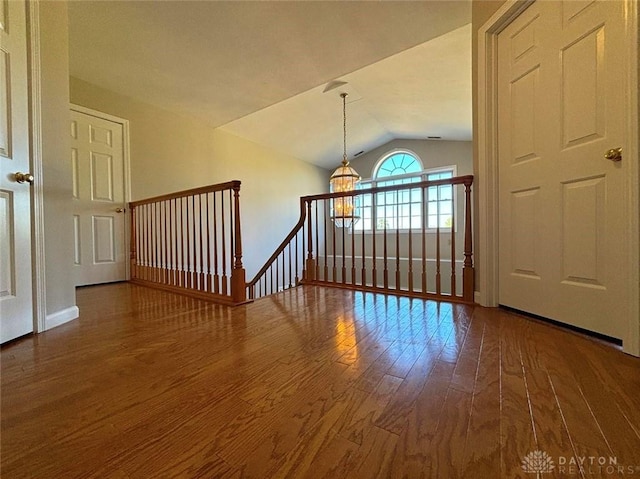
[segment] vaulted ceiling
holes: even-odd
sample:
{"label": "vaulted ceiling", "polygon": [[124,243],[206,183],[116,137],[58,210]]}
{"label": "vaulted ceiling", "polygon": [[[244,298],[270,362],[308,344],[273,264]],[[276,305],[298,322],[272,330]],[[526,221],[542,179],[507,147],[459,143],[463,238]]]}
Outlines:
{"label": "vaulted ceiling", "polygon": [[[70,65],[71,75],[96,85],[175,112],[192,116],[206,123],[326,168],[336,165],[342,155],[342,109],[340,91],[348,92],[349,152],[366,151],[394,138],[424,138],[432,136],[458,140],[471,140],[471,38],[469,1],[355,2],[335,1],[255,2],[233,1],[151,1],[147,2],[79,1],[69,3]],[[348,84],[323,93],[329,83],[337,79]]]}

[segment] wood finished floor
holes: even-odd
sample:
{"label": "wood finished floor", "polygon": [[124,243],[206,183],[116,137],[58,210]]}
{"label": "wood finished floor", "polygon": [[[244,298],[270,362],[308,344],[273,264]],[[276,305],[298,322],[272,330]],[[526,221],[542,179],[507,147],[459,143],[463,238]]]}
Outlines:
{"label": "wood finished floor", "polygon": [[[544,477],[621,477],[618,466],[640,478],[640,361],[603,343],[504,311],[316,287],[302,287],[232,309],[124,283],[77,290],[81,319],[1,348],[1,478],[216,478],[220,477],[363,478],[534,478],[521,467],[523,457],[535,449],[549,453],[557,467]],[[617,458],[616,473],[586,464],[583,471],[558,464],[561,457]]]}

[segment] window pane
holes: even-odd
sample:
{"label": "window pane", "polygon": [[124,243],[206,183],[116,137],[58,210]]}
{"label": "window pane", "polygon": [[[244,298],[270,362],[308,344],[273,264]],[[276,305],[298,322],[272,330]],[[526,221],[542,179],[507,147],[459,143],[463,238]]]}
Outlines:
{"label": "window pane", "polygon": [[450,200],[452,197],[452,187],[450,186],[442,186],[439,188],[440,198],[442,200]]}
{"label": "window pane", "polygon": [[444,201],[440,202],[440,214],[443,215],[451,215],[452,209],[452,203],[449,201]]}

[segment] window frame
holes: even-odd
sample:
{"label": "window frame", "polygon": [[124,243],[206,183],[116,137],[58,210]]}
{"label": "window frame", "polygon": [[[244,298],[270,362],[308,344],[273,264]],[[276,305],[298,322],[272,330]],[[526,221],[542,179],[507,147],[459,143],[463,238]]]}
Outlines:
{"label": "window frame", "polygon": [[[417,182],[427,181],[428,176],[436,173],[451,172],[452,177],[457,177],[457,164],[423,169],[419,172],[392,176],[387,176],[380,178],[373,177],[369,179],[362,180],[357,187],[360,192],[370,188],[375,188],[380,183],[397,180],[403,180],[411,178],[419,178]],[[361,219],[350,228],[350,233],[355,234],[383,234],[385,229],[377,227],[377,216],[374,211],[372,198],[369,206],[361,205],[364,195],[356,197],[358,202],[357,209]],[[413,228],[398,228],[399,233],[417,233],[422,231],[422,224],[428,225],[428,213],[424,198],[420,202],[422,206],[420,210],[421,226]],[[379,161],[374,169],[374,173],[378,173],[380,165],[390,157],[400,152],[406,153],[411,155],[422,165],[421,159],[414,153],[407,150],[395,150],[384,155]],[[364,222],[363,208],[369,208],[371,211],[370,219],[371,223],[370,228],[366,229],[360,227]],[[455,209],[457,205],[457,193],[456,188],[452,186],[452,205]],[[438,227],[424,227],[425,233],[434,234],[438,231]],[[456,213],[452,231],[457,232],[458,228],[458,216]],[[451,232],[452,227],[439,227],[440,232]],[[399,205],[412,205],[410,199],[408,203],[396,203]],[[388,231],[396,231],[395,227],[386,229]],[[367,185],[365,189],[361,187]]]}

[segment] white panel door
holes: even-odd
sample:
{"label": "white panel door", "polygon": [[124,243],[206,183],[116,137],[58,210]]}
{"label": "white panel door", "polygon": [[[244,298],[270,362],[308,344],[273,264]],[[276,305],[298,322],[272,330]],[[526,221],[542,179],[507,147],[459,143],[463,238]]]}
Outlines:
{"label": "white panel door", "polygon": [[31,194],[28,182],[17,183],[15,173],[28,173],[30,165],[28,107],[25,5],[22,1],[0,1],[0,280],[0,342],[5,342],[33,331],[31,240]]}
{"label": "white panel door", "polygon": [[73,218],[75,247],[74,262],[74,278],[77,286],[126,280],[125,223],[123,128],[121,124],[87,114],[71,110],[71,130],[72,144],[71,155],[73,178]]}
{"label": "white panel door", "polygon": [[628,266],[625,262],[625,178],[628,159],[617,162],[603,158],[607,150],[624,146],[624,121],[627,105],[619,85],[626,52],[623,18],[623,1],[536,1],[498,36],[498,83],[500,298],[501,304],[617,338],[624,338],[628,324]]}

